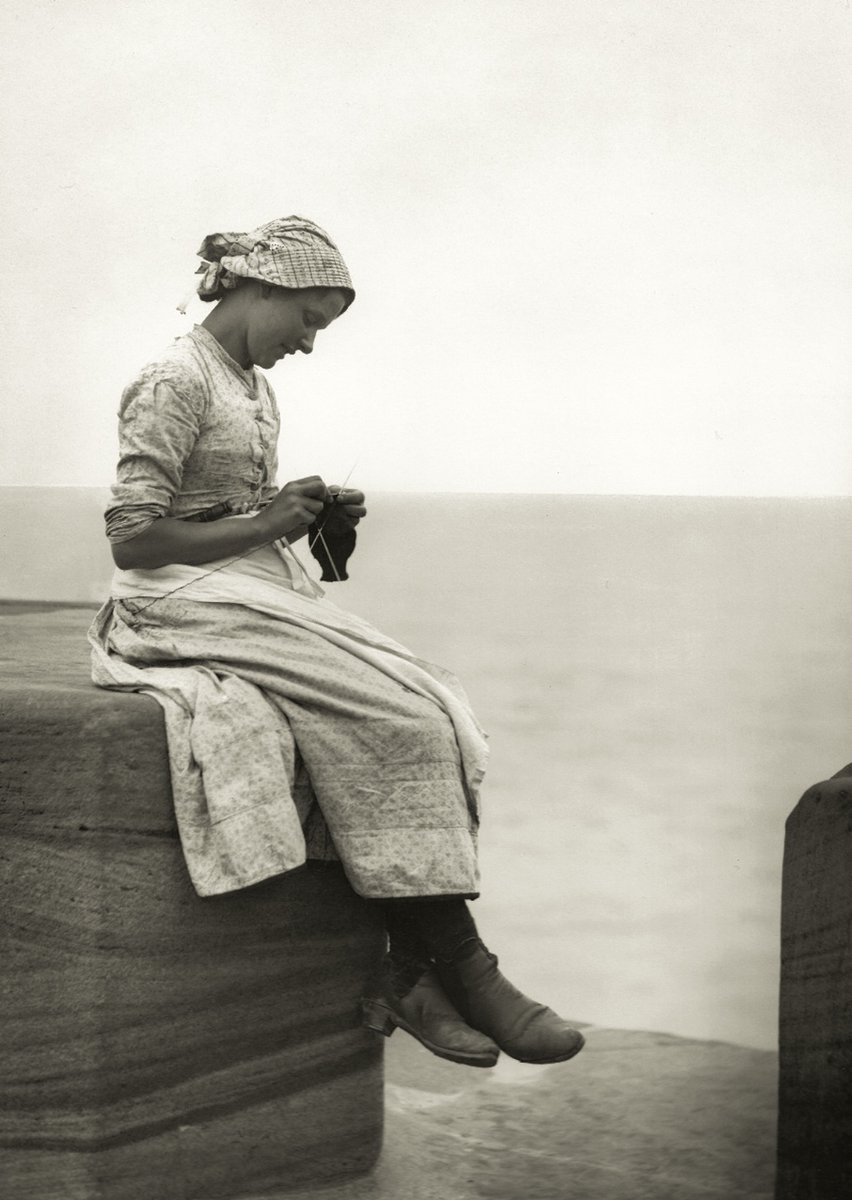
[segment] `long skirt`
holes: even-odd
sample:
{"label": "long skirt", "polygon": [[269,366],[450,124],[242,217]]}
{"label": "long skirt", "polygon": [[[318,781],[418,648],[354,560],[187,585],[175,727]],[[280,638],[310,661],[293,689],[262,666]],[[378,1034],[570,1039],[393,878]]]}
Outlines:
{"label": "long skirt", "polygon": [[478,888],[477,850],[478,802],[463,769],[456,728],[446,709],[418,686],[365,660],[355,642],[333,641],[302,625],[237,604],[193,601],[176,594],[150,601],[116,600],[104,607],[92,631],[97,684],[151,693],[165,711],[176,813],[187,864],[197,891],[204,895],[234,890],[304,862],[304,797],[299,796],[297,764],[301,759],[339,857],[354,889],[365,897],[475,895]]}

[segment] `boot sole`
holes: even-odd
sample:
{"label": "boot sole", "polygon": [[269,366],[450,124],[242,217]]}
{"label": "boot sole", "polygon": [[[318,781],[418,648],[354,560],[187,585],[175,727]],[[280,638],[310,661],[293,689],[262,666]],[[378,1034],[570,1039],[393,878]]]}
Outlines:
{"label": "boot sole", "polygon": [[585,1045],[585,1040],[580,1034],[580,1040],[578,1045],[568,1053],[548,1058],[524,1058],[517,1055],[513,1055],[509,1050],[503,1050],[517,1061],[537,1065],[545,1065],[567,1061],[573,1058],[582,1050]]}
{"label": "boot sole", "polygon": [[449,1061],[474,1067],[490,1068],[496,1065],[499,1054],[469,1055],[440,1046],[426,1039],[404,1020],[384,1005],[374,1000],[362,1000],[362,1024],[368,1029],[389,1038],[398,1027],[415,1039],[434,1055]]}

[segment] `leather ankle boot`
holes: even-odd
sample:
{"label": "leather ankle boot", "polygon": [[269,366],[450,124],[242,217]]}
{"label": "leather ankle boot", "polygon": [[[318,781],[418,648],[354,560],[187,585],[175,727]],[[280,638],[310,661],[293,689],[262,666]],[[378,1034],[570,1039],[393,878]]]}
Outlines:
{"label": "leather ankle boot", "polygon": [[530,1063],[553,1063],[569,1060],[585,1045],[583,1036],[549,1008],[530,999],[511,984],[498,969],[498,959],[476,938],[465,944],[451,961],[436,959],[436,969],[449,999],[468,1025],[493,1039],[502,1050],[517,1060]]}
{"label": "leather ankle boot", "polygon": [[433,967],[426,964],[422,973],[413,985],[401,996],[393,985],[393,973],[387,965],[377,987],[370,990],[376,993],[362,999],[363,1022],[366,1027],[390,1037],[396,1028],[402,1028],[438,1057],[471,1066],[490,1067],[495,1065],[499,1056],[499,1048],[490,1037],[469,1027],[462,1019],[449,1000]]}

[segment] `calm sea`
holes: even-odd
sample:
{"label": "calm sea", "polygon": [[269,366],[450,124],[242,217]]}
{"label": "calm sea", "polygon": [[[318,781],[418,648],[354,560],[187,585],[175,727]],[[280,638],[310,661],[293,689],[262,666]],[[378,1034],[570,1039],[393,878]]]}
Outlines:
{"label": "calm sea", "polygon": [[[491,739],[492,759],[484,793],[482,898],[474,905],[484,937],[517,985],[580,1020],[772,1047],[776,1041],[780,878],[784,821],[804,789],[852,760],[852,651],[848,613],[852,582],[852,499],[753,499],[384,494],[373,497],[346,583],[329,585],[329,596],[460,676]],[[0,598],[93,600],[105,591],[109,574],[99,517],[103,493],[94,490],[0,489]]]}

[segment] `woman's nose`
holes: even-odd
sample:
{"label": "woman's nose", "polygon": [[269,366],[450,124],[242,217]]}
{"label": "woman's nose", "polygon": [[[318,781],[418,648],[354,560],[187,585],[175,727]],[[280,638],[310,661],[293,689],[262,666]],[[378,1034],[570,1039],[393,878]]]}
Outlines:
{"label": "woman's nose", "polygon": [[302,336],[299,340],[298,346],[301,351],[306,354],[312,353],[315,336],[315,331],[312,331]]}

